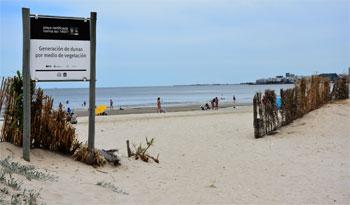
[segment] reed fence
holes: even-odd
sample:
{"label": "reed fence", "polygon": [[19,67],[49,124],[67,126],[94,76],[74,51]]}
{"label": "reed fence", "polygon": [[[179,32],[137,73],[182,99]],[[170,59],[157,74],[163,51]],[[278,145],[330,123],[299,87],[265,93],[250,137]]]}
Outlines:
{"label": "reed fence", "polygon": [[[67,120],[68,114],[63,110],[61,105],[57,110],[53,110],[53,99],[48,96],[44,95],[43,90],[39,88],[35,89],[36,85],[33,81],[31,84],[31,93],[32,97],[31,106],[31,131],[30,140],[32,148],[42,148],[66,154],[72,154],[79,144],[75,134],[75,128],[70,125]],[[0,140],[12,143],[18,146],[22,146],[22,141],[23,135],[22,131],[23,125],[23,105],[22,101],[23,95],[23,84],[22,77],[19,72],[17,75],[11,78],[3,79],[0,92],[0,105],[4,104],[4,122],[1,131],[2,132]]]}
{"label": "reed fence", "polygon": [[318,76],[312,76],[307,78],[303,78],[297,81],[294,88],[283,90],[281,88],[280,93],[281,106],[278,110],[275,91],[270,90],[266,90],[263,96],[261,92],[256,93],[253,99],[253,118],[254,134],[255,138],[260,138],[266,135],[272,134],[279,128],[289,124],[298,118],[300,118],[307,113],[313,110],[317,109],[333,100],[349,99],[349,78],[346,76],[341,76],[333,84],[332,92],[330,92],[331,88],[331,84],[328,79]]}

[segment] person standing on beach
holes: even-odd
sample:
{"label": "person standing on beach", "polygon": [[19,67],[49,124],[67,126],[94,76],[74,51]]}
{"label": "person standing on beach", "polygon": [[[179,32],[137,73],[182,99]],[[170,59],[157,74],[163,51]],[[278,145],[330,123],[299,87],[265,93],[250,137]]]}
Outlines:
{"label": "person standing on beach", "polygon": [[218,97],[215,97],[215,109],[218,110],[219,102],[219,101]]}
{"label": "person standing on beach", "polygon": [[233,97],[233,108],[236,108],[236,99],[234,94]]}
{"label": "person standing on beach", "polygon": [[216,101],[214,97],[211,101],[211,109],[215,109],[215,101]]}
{"label": "person standing on beach", "polygon": [[84,101],[83,104],[84,107],[86,107],[86,101]]}
{"label": "person standing on beach", "polygon": [[113,101],[114,100],[110,99],[110,109],[113,109]]}
{"label": "person standing on beach", "polygon": [[158,97],[157,100],[157,112],[160,113],[161,111],[161,106],[160,97]]}

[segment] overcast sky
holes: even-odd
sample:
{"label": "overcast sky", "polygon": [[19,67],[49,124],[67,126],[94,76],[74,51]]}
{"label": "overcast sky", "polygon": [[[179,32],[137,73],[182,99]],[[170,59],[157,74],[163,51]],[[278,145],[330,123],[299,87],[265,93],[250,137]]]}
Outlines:
{"label": "overcast sky", "polygon": [[[22,69],[22,32],[21,7],[29,7],[34,14],[89,17],[91,11],[97,11],[97,87],[130,86],[187,84],[202,83],[236,83],[254,81],[258,78],[274,76],[289,72],[302,75],[326,72],[347,72],[350,62],[350,0],[259,1],[187,0],[164,0],[76,1],[70,0],[30,1],[1,0],[0,7],[0,50],[0,76],[14,75],[16,70]],[[88,87],[87,83],[45,83],[43,87]]]}

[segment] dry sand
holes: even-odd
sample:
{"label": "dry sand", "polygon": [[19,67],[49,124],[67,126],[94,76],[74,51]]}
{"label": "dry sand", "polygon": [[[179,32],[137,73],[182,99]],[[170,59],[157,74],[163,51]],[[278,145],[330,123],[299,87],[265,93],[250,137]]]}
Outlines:
{"label": "dry sand", "polygon": [[[43,182],[33,180],[24,184],[38,189],[42,188],[40,201],[50,204],[248,204],[350,204],[350,100],[333,104],[329,104],[308,114],[290,125],[281,129],[278,134],[260,139],[253,139],[252,107],[248,106],[236,109],[228,108],[217,111],[194,111],[159,114],[137,114],[96,117],[96,147],[105,149],[118,148],[120,151],[122,164],[119,168],[108,165],[97,169],[75,161],[68,157],[38,149],[31,150],[31,163],[39,168],[47,170],[58,177],[57,182]],[[155,155],[160,153],[160,164],[137,161],[126,157],[126,139],[136,143],[143,142],[146,136],[150,138],[154,137],[156,141],[150,152]],[[10,155],[17,161],[26,164],[21,158],[21,148],[5,143],[0,143],[0,159]],[[76,127],[80,139],[85,141],[87,136],[87,118],[79,118],[79,123]],[[122,194],[95,185],[99,181],[111,182],[129,195]]]}

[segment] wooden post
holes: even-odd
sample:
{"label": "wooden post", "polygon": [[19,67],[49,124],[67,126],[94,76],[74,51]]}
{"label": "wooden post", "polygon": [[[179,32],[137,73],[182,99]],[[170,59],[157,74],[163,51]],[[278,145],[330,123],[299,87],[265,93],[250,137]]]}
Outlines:
{"label": "wooden post", "polygon": [[132,154],[131,153],[129,142],[129,140],[126,141],[127,147],[127,151],[128,157],[131,157]]}
{"label": "wooden post", "polygon": [[31,91],[30,93],[31,80],[29,67],[30,63],[30,26],[30,8],[22,8],[22,13],[23,35],[23,57],[22,61],[23,87],[23,143],[23,159],[30,162],[30,147],[31,119]]}
{"label": "wooden post", "polygon": [[257,113],[257,95],[255,95],[253,99],[253,120],[254,130],[254,134],[255,138],[259,138],[258,124]]}

